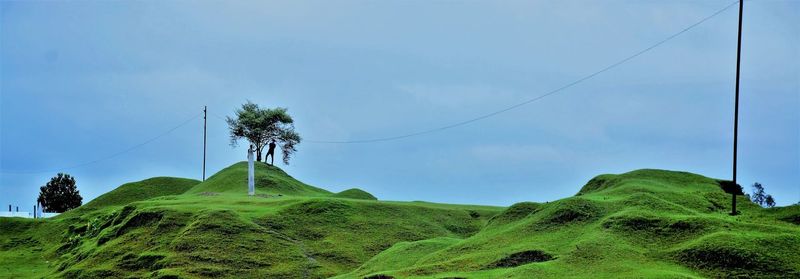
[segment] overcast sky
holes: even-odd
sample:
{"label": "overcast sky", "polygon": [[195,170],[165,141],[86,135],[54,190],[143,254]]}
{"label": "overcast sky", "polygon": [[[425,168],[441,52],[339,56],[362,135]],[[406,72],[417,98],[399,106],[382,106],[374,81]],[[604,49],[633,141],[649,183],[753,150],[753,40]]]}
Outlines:
{"label": "overcast sky", "polygon": [[[553,90],[636,53],[726,7],[732,1],[559,1],[544,1],[0,1],[0,199],[2,206],[13,204],[30,211],[41,186],[60,170],[75,176],[85,202],[124,183],[159,176],[201,178],[203,118],[196,118],[165,136],[118,156],[78,168],[67,167],[105,158],[153,138],[195,116],[208,104],[208,174],[246,158],[246,148],[229,146],[226,124],[221,120],[248,99],[265,107],[288,107],[299,132],[307,140],[355,140],[394,136],[439,127],[496,111]],[[452,203],[507,205],[523,201],[550,201],[574,195],[586,181],[598,174],[653,168],[688,171],[716,178],[730,178],[731,172],[737,5],[643,55],[562,92],[496,116],[444,131],[393,141],[364,144],[326,144],[303,142],[286,171],[300,180],[335,192],[356,186],[386,200],[421,200]],[[782,206],[800,200],[800,1],[745,1],[740,118],[739,181],[744,186],[760,181]]]}

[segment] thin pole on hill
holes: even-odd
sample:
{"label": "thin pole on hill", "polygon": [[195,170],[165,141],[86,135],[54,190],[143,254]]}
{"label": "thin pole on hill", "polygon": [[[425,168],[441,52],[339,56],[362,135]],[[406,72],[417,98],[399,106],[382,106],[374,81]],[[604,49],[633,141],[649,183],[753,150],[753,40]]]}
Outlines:
{"label": "thin pole on hill", "polygon": [[204,106],[204,112],[203,110],[204,116],[204,125],[203,150],[203,164],[202,177],[202,181],[205,181],[206,163],[206,153],[207,133],[207,106]]}
{"label": "thin pole on hill", "polygon": [[[738,31],[737,54],[736,70],[735,89],[735,104],[734,127],[733,159],[733,187],[735,191],[737,184],[737,156],[738,134],[738,124],[739,102],[740,73],[741,48],[742,28],[743,0],[739,0],[739,12]],[[731,215],[737,215],[736,204],[736,192],[732,190],[732,208]]]}

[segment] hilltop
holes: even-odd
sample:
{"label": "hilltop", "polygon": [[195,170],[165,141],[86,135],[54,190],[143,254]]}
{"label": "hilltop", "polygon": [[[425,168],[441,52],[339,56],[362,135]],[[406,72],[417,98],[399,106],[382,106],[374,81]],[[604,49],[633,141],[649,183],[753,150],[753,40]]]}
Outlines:
{"label": "hilltop", "polygon": [[101,208],[111,206],[117,206],[126,205],[133,202],[145,200],[163,196],[175,195],[182,194],[197,185],[200,181],[192,179],[168,177],[156,177],[140,181],[124,184],[113,190],[98,197],[83,205],[81,209],[86,209]]}
{"label": "hilltop", "polygon": [[[513,205],[491,219],[480,232],[465,239],[450,239],[444,238],[399,243],[377,255],[360,267],[339,278],[358,278],[377,274],[402,278],[430,277],[439,278],[548,278],[581,277],[591,278],[646,277],[690,278],[701,277],[744,277],[751,278],[800,277],[800,221],[800,206],[766,209],[761,208],[741,197],[738,201],[744,214],[730,217],[727,213],[730,196],[720,189],[719,181],[691,173],[644,169],[617,175],[608,174],[594,177],[573,197],[547,203],[520,203]],[[402,262],[395,259],[411,259]]]}
{"label": "hilltop", "polygon": [[[262,163],[257,163],[255,166],[255,171],[256,193],[262,193],[277,194],[295,196],[305,196],[310,197],[329,196],[332,192],[303,183],[295,179],[277,167]],[[241,194],[241,184],[247,185],[247,162],[239,162],[224,169],[213,175],[203,182],[188,190],[187,194],[195,194],[204,192],[223,193],[234,193]]]}
{"label": "hilltop", "polygon": [[[80,208],[48,220],[0,219],[0,228],[13,228],[14,232],[4,229],[0,259],[20,263],[16,267],[0,270],[0,277],[34,277],[39,274],[72,278],[141,276],[146,277],[240,277],[321,278],[346,273],[397,242],[419,240],[436,237],[464,238],[477,232],[501,207],[437,204],[431,203],[379,201],[366,191],[350,189],[336,194],[298,181],[278,168],[261,163],[257,164],[257,197],[246,196],[246,163],[240,162],[222,170],[203,182],[170,178],[156,178],[123,185]],[[149,194],[130,195],[136,188]],[[21,251],[28,251],[25,257],[15,256]]]}
{"label": "hilltop", "polygon": [[4,263],[0,277],[58,277],[75,278],[114,277],[199,278],[209,277],[348,278],[419,278],[644,277],[767,277],[800,275],[800,206],[763,209],[741,197],[742,216],[728,216],[725,209],[730,197],[721,190],[717,180],[691,173],[656,170],[639,170],[617,175],[600,175],[588,181],[575,196],[547,203],[525,202],[503,207],[383,201],[358,188],[335,193],[300,182],[277,167],[257,163],[257,197],[246,196],[246,163],[240,162],[220,171],[205,181],[162,177],[125,184],[77,209],[48,220],[0,218],[0,260]]}

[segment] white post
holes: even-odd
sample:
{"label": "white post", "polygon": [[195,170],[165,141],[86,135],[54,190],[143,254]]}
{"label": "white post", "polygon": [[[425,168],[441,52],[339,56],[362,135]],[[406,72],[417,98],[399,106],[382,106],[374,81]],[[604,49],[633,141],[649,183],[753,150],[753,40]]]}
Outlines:
{"label": "white post", "polygon": [[248,150],[248,195],[252,196],[255,195],[254,173],[254,149],[251,144],[251,146]]}

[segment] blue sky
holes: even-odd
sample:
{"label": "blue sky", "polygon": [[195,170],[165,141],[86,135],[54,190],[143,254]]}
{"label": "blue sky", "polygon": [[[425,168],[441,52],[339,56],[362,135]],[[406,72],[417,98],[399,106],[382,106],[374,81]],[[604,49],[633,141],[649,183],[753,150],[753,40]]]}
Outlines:
{"label": "blue sky", "polygon": [[[730,1],[628,1],[203,1],[0,1],[0,203],[32,207],[41,185],[62,168],[106,157],[163,133],[209,107],[208,170],[210,174],[245,158],[245,148],[229,147],[226,126],[220,119],[248,100],[269,107],[288,107],[298,130],[307,140],[353,140],[405,134],[458,122],[527,100],[580,78],[658,42],[726,6]],[[441,132],[394,141],[365,144],[336,144],[302,143],[286,171],[302,181],[334,191],[358,186],[386,200],[421,200],[455,203],[507,205],[522,201],[548,201],[571,196],[594,175],[650,168],[690,171],[717,178],[730,178],[737,11],[735,6],[690,31],[629,62],[560,93],[497,116]],[[800,1],[745,1],[740,120],[740,184],[762,183],[782,206],[800,201],[800,35]],[[165,136],[125,154],[82,167],[62,170],[75,176],[85,202],[122,184],[155,176],[201,177],[202,119],[197,119]],[[15,173],[52,169],[42,173]]]}

